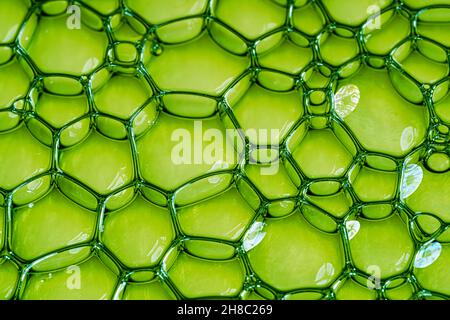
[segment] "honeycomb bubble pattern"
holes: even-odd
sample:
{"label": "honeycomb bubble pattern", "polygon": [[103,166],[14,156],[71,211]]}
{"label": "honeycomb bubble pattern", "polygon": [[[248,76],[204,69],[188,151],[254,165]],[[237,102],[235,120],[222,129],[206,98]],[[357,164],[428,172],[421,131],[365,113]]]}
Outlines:
{"label": "honeycomb bubble pattern", "polygon": [[[450,124],[449,65],[450,3],[446,0],[341,1],[337,0],[240,0],[141,1],[137,0],[73,1],[2,0],[4,16],[0,28],[0,299],[153,299],[227,298],[238,299],[446,299],[450,297],[450,242],[449,225]],[[236,162],[174,166],[170,161],[170,133],[177,128],[192,129],[200,119],[204,128],[281,129],[279,136],[262,140],[242,134]],[[251,164],[250,158],[267,147],[277,156]],[[263,175],[261,169],[277,162],[279,169],[274,175]],[[80,29],[72,15],[80,9]],[[369,11],[378,4],[381,12]]]}

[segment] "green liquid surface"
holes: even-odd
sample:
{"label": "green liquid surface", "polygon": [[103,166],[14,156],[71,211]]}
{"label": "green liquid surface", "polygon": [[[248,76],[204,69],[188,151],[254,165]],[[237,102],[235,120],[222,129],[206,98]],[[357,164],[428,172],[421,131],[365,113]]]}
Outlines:
{"label": "green liquid surface", "polygon": [[80,1],[75,7],[64,1],[2,0],[0,4],[0,299],[178,299],[211,298],[268,299],[444,299],[450,298],[450,85],[450,3],[446,0],[213,0],[128,0]]}

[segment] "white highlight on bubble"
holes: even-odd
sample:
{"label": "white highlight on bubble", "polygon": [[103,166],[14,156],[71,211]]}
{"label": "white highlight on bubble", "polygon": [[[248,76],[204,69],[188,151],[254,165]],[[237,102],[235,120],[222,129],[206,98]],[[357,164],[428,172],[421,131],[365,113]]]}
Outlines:
{"label": "white highlight on bubble", "polygon": [[419,249],[416,255],[414,262],[414,267],[417,268],[425,268],[429,266],[435,262],[439,257],[441,253],[442,249],[442,245],[438,242],[432,242],[434,243],[430,243],[426,244]]}
{"label": "white highlight on bubble", "polygon": [[44,181],[43,179],[37,179],[30,182],[26,185],[26,192],[28,193],[32,193],[34,192],[43,185]]}
{"label": "white highlight on bubble", "polygon": [[402,151],[408,151],[413,147],[415,140],[417,136],[417,129],[413,127],[409,127],[405,128],[402,133],[400,141],[400,146]]}
{"label": "white highlight on bubble", "polygon": [[401,183],[400,190],[400,196],[402,200],[407,198],[411,195],[417,190],[421,183],[423,179],[423,169],[419,165],[415,164],[408,164],[404,169],[402,173]]}
{"label": "white highlight on bubble", "polygon": [[409,252],[404,252],[406,253],[403,253],[395,264],[395,270],[399,272],[401,272],[403,269],[405,264],[408,264],[410,257],[411,256]]}
{"label": "white highlight on bubble", "polygon": [[354,238],[359,231],[360,229],[360,222],[356,220],[348,220],[350,221],[346,221],[345,225],[347,230],[348,239],[351,240]]}
{"label": "white highlight on bubble", "polygon": [[87,73],[89,72],[100,64],[100,63],[99,59],[95,57],[92,57],[88,59],[83,66],[82,71],[82,73]]}
{"label": "white highlight on bubble", "polygon": [[[222,160],[217,160],[212,167],[209,171],[209,172],[213,172],[221,170],[226,170],[230,167],[228,163]],[[222,175],[213,175],[215,176],[211,176],[207,179],[210,184],[218,184],[224,181],[225,179],[226,178]]]}
{"label": "white highlight on bubble", "polygon": [[352,84],[341,87],[335,95],[335,111],[341,119],[344,119],[355,110],[360,100],[360,89],[355,85]]}
{"label": "white highlight on bubble", "polygon": [[[68,245],[71,245],[81,243],[85,241],[89,238],[89,235],[87,233],[81,232],[80,233],[75,236],[75,237],[68,241]],[[81,246],[81,247],[74,248],[69,250],[68,252],[71,254],[76,254],[80,252],[85,248]]]}
{"label": "white highlight on bubble", "polygon": [[332,263],[327,262],[321,266],[316,275],[315,280],[316,285],[322,286],[323,285],[327,285],[332,279],[335,273],[335,269]]}
{"label": "white highlight on bubble", "polygon": [[166,237],[162,236],[159,240],[157,240],[149,251],[147,252],[146,257],[148,257],[152,260],[150,261],[157,261],[158,259],[162,254],[164,250],[164,245],[160,244],[160,240],[161,242],[165,242],[167,240]]}
{"label": "white highlight on bubble", "polygon": [[262,241],[266,234],[267,233],[263,230],[265,226],[264,222],[260,222],[256,221],[258,222],[254,222],[246,233],[243,239],[243,249],[247,252],[254,248],[255,247]]}

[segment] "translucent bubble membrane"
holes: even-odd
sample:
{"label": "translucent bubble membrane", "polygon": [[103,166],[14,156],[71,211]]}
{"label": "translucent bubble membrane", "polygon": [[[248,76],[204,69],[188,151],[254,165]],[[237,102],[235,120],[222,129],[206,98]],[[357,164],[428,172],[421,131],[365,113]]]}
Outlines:
{"label": "translucent bubble membrane", "polygon": [[[450,92],[449,62],[450,6],[447,0],[302,0],[298,1],[276,0],[141,0],[65,1],[1,0],[0,5],[0,299],[187,299],[191,298],[272,299],[446,299],[450,297]],[[212,140],[235,134],[213,151]],[[180,140],[188,144],[181,159]]]}

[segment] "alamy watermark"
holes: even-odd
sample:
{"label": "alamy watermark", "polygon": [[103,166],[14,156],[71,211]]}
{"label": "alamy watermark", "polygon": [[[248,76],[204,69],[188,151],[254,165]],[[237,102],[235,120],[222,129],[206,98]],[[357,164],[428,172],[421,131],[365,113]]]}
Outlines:
{"label": "alamy watermark", "polygon": [[373,290],[377,290],[381,288],[381,268],[377,265],[371,265],[367,267],[367,273],[371,275],[369,277],[367,280],[367,285],[368,289]]}
{"label": "alamy watermark", "polygon": [[381,29],[381,9],[379,5],[374,4],[367,7],[367,13],[369,16],[368,22],[365,26],[372,30]]}
{"label": "alamy watermark", "polygon": [[66,21],[66,25],[68,29],[72,30],[77,29],[81,29],[81,8],[77,5],[69,5],[66,12],[69,15]]}
{"label": "alamy watermark", "polygon": [[[241,152],[236,152],[236,150],[243,149],[243,136],[247,137],[249,141],[258,141],[261,147],[252,149],[248,158],[247,164],[261,164],[261,175],[275,175],[279,169],[279,162],[278,155],[279,145],[271,143],[268,147],[267,142],[279,141],[281,133],[280,129],[230,129],[222,130],[215,128],[210,128],[204,129],[202,120],[194,121],[194,129],[190,130],[183,128],[179,128],[173,131],[171,135],[171,141],[176,142],[171,151],[171,160],[174,165],[215,165],[219,163],[238,163]],[[275,152],[276,157],[272,156]]]}
{"label": "alamy watermark", "polygon": [[70,290],[80,290],[81,288],[81,270],[79,266],[75,265],[70,265],[72,266],[67,267],[66,272],[69,275],[66,280],[66,287]]}

